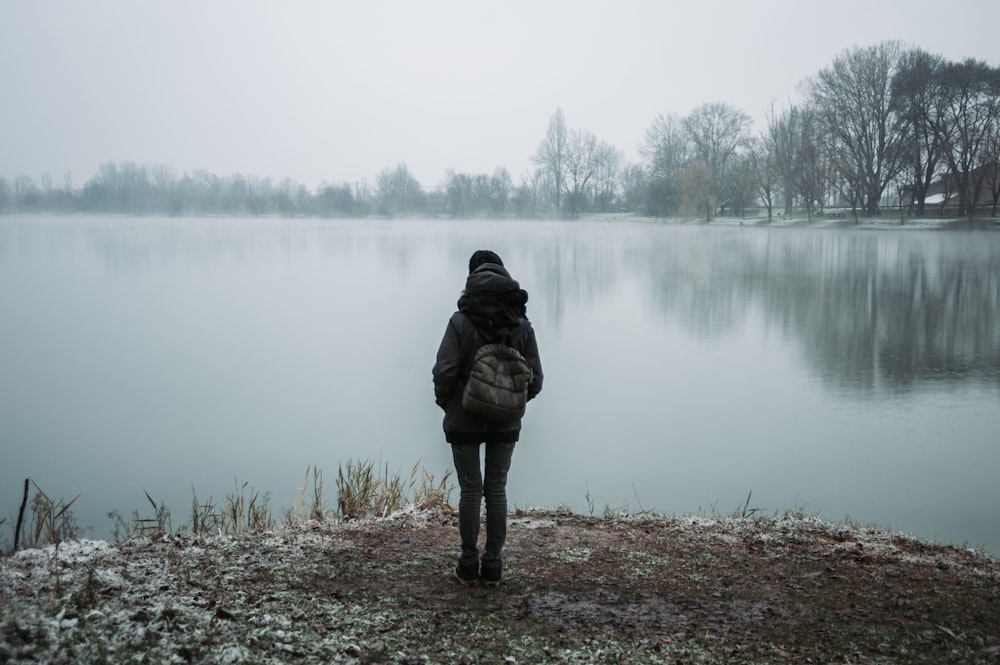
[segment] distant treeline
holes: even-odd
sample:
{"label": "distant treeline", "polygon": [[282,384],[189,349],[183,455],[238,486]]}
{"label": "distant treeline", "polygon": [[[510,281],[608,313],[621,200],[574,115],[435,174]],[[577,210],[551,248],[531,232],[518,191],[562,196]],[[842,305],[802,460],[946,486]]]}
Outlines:
{"label": "distant treeline", "polygon": [[626,212],[655,216],[741,216],[763,208],[769,219],[776,211],[820,214],[831,207],[850,210],[855,218],[879,215],[887,205],[911,215],[996,216],[1000,197],[1000,69],[976,60],[953,62],[895,41],[846,51],[802,86],[804,102],[768,111],[763,128],[755,129],[747,112],[721,102],[703,104],[686,116],[660,115],[653,120],[640,143],[641,162],[626,163],[622,151],[585,130],[568,128],[562,109],[556,109],[532,157],[534,168],[515,181],[502,166],[489,175],[446,172],[440,184],[428,189],[411,174],[405,163],[382,170],[372,183],[323,184],[314,191],[296,182],[236,174],[224,177],[201,170],[179,175],[169,166],[106,162],[81,189],[74,189],[70,173],[58,187],[46,173],[37,184],[28,174],[0,182],[0,212],[79,212],[180,215],[268,215],[334,217],[417,215],[465,217],[571,217],[588,213]]}

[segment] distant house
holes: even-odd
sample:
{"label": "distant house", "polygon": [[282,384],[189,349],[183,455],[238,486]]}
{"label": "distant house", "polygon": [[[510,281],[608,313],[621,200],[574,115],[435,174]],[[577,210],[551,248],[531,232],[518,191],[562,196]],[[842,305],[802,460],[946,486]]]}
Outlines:
{"label": "distant house", "polygon": [[[949,173],[932,182],[924,201],[926,214],[935,214],[939,216],[958,216],[960,208],[959,180],[954,174]],[[998,198],[1000,198],[1000,163],[993,162],[974,170],[971,181],[980,183],[974,205],[977,215],[995,215],[997,211]],[[912,194],[904,194],[902,204],[908,208],[913,201]]]}

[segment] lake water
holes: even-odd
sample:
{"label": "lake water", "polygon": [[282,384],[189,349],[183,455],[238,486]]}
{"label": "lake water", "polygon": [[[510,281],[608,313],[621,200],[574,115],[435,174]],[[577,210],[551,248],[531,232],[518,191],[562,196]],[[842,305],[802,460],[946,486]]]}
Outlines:
{"label": "lake water", "polygon": [[1000,549],[1000,233],[739,228],[616,220],[600,222],[361,221],[73,217],[0,217],[0,513],[8,539],[26,476],[52,496],[81,496],[74,507],[78,522],[100,538],[110,535],[109,510],[149,512],[144,492],[172,507],[175,524],[185,521],[193,492],[219,501],[240,482],[268,492],[275,517],[294,505],[308,465],[320,467],[332,489],[338,466],[349,458],[369,458],[407,476],[416,461],[438,477],[452,465],[433,400],[430,370],[444,327],[463,285],[471,251],[494,248],[530,295],[528,311],[535,325],[546,375],[544,391],[530,406],[513,464],[508,495],[515,506],[567,506],[579,512],[624,508],[674,514],[732,512],[745,504],[770,514],[796,508],[831,519],[886,526],[933,540]]}

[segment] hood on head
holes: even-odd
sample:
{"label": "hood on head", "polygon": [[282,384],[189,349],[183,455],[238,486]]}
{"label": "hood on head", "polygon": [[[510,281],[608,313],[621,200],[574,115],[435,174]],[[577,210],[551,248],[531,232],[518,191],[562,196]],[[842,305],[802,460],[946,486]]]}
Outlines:
{"label": "hood on head", "polygon": [[528,295],[504,267],[496,264],[487,263],[481,265],[468,276],[465,289],[458,302],[458,309],[469,316],[478,327],[491,334],[502,328],[516,327],[526,316],[526,306]]}
{"label": "hood on head", "polygon": [[466,280],[465,293],[479,294],[484,293],[494,294],[520,289],[519,283],[513,279],[507,269],[500,265],[491,263],[486,263],[481,265],[468,275]]}

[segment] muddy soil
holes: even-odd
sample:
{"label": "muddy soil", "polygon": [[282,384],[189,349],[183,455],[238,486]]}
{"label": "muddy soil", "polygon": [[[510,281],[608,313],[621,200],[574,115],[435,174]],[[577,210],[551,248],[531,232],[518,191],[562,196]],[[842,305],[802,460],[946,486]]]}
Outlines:
{"label": "muddy soil", "polygon": [[804,515],[773,518],[628,517],[598,518],[558,512],[523,512],[510,517],[503,583],[498,587],[460,586],[453,574],[457,545],[457,518],[451,511],[409,511],[382,520],[355,522],[304,522],[269,533],[198,541],[172,536],[119,544],[65,543],[56,549],[26,551],[0,561],[0,662],[405,663],[944,663],[1000,663],[1000,562],[984,553],[919,541],[896,533],[834,525]]}

